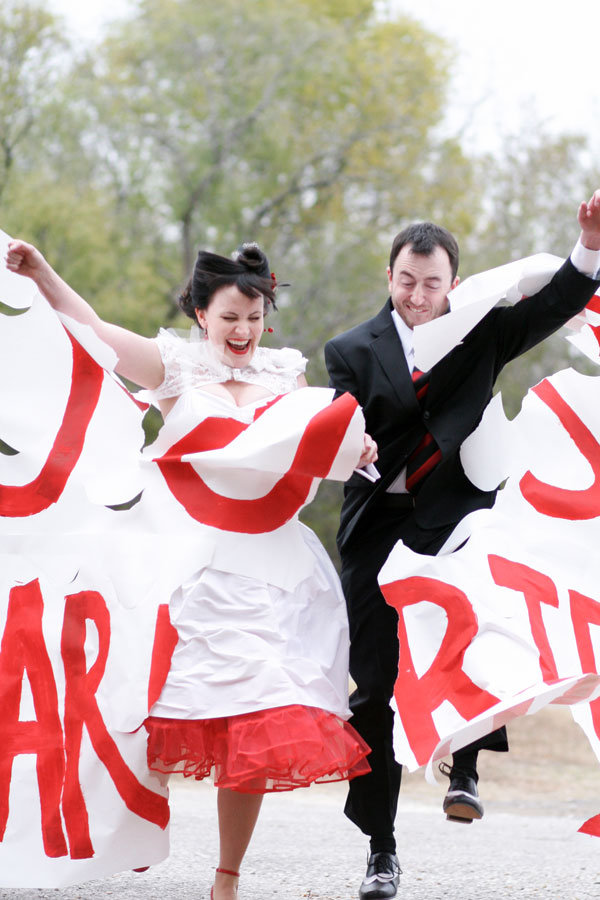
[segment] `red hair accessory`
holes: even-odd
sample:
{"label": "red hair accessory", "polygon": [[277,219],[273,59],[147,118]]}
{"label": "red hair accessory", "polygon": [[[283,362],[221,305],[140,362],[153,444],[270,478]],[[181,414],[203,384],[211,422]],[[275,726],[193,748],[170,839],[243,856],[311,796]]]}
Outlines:
{"label": "red hair accessory", "polygon": [[291,284],[286,282],[280,283],[278,283],[277,280],[276,276],[274,272],[271,272],[270,274],[272,285],[273,290],[275,291],[276,290],[278,286],[285,287],[291,286],[289,285]]}

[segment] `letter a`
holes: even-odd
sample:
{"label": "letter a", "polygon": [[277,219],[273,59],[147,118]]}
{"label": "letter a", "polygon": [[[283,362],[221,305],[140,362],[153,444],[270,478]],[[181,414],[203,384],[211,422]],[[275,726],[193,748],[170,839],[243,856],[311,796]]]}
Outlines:
{"label": "letter a", "polygon": [[[65,705],[65,721],[66,769],[63,809],[72,859],[85,858],[93,855],[85,802],[79,779],[79,760],[83,728],[85,724],[95,752],[107,770],[127,808],[139,816],[163,828],[168,824],[169,810],[166,798],[148,789],[138,781],[123,759],[103,720],[95,695],[104,674],[110,645],[110,616],[103,597],[96,591],[83,591],[66,597],[65,613],[61,646],[66,678]],[[93,620],[98,632],[98,657],[88,671],[85,652],[86,624],[87,619]]]}

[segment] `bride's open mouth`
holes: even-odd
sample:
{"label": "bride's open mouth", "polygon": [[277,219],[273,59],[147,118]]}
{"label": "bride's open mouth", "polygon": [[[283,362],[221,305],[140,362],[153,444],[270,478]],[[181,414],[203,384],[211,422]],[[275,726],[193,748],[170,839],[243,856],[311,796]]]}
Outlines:
{"label": "bride's open mouth", "polygon": [[250,339],[243,342],[227,340],[226,343],[230,350],[235,354],[242,355],[246,353],[250,346]]}

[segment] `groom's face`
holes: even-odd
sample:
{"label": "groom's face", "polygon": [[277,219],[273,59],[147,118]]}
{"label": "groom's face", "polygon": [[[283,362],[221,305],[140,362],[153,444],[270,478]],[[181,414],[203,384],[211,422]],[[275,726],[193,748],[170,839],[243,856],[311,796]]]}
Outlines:
{"label": "groom's face", "polygon": [[389,291],[394,306],[400,316],[409,328],[433,320],[446,312],[448,308],[447,294],[459,281],[458,277],[453,280],[450,260],[446,250],[437,245],[430,255],[413,253],[411,244],[403,246],[394,261],[393,272],[388,268]]}

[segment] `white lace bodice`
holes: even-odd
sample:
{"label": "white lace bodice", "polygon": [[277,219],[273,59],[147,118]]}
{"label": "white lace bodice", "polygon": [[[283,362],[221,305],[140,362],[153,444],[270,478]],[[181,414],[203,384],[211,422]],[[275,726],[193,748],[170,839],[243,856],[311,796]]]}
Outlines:
{"label": "white lace bodice", "polygon": [[150,393],[154,401],[177,397],[187,391],[212,383],[223,383],[231,380],[261,385],[275,394],[286,393],[297,388],[297,377],[305,371],[307,361],[298,350],[291,348],[274,349],[258,347],[255,352],[249,365],[244,367],[230,367],[220,360],[209,342],[201,338],[197,329],[192,329],[190,338],[186,339],[162,328],[156,339],[165,370],[165,377],[161,385]]}

